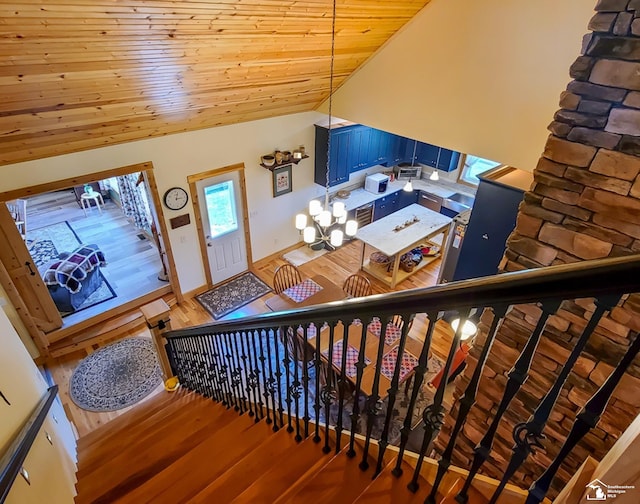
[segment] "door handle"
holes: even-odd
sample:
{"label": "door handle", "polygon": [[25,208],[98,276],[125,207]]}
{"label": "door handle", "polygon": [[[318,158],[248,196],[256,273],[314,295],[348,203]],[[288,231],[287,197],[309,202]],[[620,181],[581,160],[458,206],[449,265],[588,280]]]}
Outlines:
{"label": "door handle", "polygon": [[25,264],[29,270],[31,276],[35,276],[37,274],[34,271],[31,266],[31,262],[27,261]]}
{"label": "door handle", "polygon": [[488,233],[487,235],[486,233],[482,235],[482,239],[487,240],[489,239]]}
{"label": "door handle", "polygon": [[211,242],[207,242],[207,247],[212,247],[212,243]]}

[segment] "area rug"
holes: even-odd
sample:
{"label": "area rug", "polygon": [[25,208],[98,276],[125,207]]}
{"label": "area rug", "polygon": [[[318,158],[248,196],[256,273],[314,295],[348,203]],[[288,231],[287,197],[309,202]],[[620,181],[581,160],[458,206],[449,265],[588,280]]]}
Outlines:
{"label": "area rug", "polygon": [[214,319],[218,319],[235,310],[266,294],[271,291],[271,288],[251,272],[248,272],[222,285],[195,297],[201,305],[212,315]]}
{"label": "area rug", "polygon": [[[32,230],[27,230],[27,246],[34,261],[37,266],[45,264],[62,252],[74,250],[81,242],[81,241],[67,220],[66,221],[48,226]],[[49,241],[52,247],[47,249],[51,252],[56,251],[55,255],[49,255],[45,252],[48,245],[41,243]]]}
{"label": "area rug", "polygon": [[115,411],[133,405],[151,393],[163,381],[153,342],[149,339],[141,337],[125,339],[97,350],[82,361],[74,371],[70,381],[70,395],[75,404],[85,410],[97,412]]}
{"label": "area rug", "polygon": [[287,253],[283,255],[283,259],[295,266],[299,266],[319,257],[327,253],[327,249],[321,249],[317,251],[310,248],[306,246],[303,246]]}
{"label": "area rug", "polygon": [[63,318],[101,303],[117,297],[117,295],[102,273],[100,273],[101,279],[101,284],[74,312],[60,312]]}

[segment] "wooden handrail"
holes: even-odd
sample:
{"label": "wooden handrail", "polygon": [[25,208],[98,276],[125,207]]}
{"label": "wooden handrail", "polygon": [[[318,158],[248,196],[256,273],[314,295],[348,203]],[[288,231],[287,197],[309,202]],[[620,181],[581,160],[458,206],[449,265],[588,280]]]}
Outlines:
{"label": "wooden handrail", "polygon": [[49,388],[25,423],[22,428],[0,460],[0,504],[4,503],[25,459],[27,456],[36,437],[42,426],[58,391],[58,386],[54,385]]}
{"label": "wooden handrail", "polygon": [[533,303],[546,298],[571,299],[587,296],[591,297],[618,292],[637,292],[640,288],[640,255],[627,256],[595,260],[506,273],[498,275],[454,282],[437,286],[332,302],[321,305],[300,308],[296,310],[262,314],[225,321],[220,321],[164,333],[165,338],[176,338],[201,334],[205,328],[213,328],[217,331],[241,328],[246,330],[277,326],[295,321],[302,323],[320,319],[339,319],[346,314],[375,314],[380,311],[407,311],[426,312],[435,309],[450,309]]}

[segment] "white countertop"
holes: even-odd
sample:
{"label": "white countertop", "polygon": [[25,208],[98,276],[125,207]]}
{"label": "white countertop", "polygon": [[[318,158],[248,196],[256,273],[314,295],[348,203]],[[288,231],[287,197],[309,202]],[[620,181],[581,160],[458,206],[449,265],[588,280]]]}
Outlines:
{"label": "white countertop", "polygon": [[[335,201],[341,201],[345,203],[346,210],[349,211],[372,202],[380,198],[393,193],[402,189],[406,183],[406,180],[397,180],[388,184],[386,193],[373,193],[366,191],[362,188],[355,189],[351,191],[350,196],[346,199],[341,199],[335,198]],[[421,190],[446,198],[458,192],[467,194],[473,197],[475,192],[472,188],[451,182],[437,181],[433,181],[422,179],[417,180],[413,180],[412,183],[414,190]]]}
{"label": "white countertop", "polygon": [[[420,240],[436,234],[444,227],[448,226],[452,219],[417,204],[412,204],[383,218],[363,227],[357,231],[356,238],[375,248],[385,254],[391,256],[411,246]],[[394,231],[395,227],[402,224],[416,217],[420,220],[399,231]]]}

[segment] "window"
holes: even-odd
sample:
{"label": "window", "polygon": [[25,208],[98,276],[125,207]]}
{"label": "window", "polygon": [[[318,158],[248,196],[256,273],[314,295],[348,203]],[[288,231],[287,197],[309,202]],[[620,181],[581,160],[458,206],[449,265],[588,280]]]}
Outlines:
{"label": "window", "polygon": [[477,175],[489,170],[500,165],[501,163],[471,155],[467,155],[459,178],[463,181],[477,186],[479,182]]}
{"label": "window", "polygon": [[209,222],[211,239],[213,239],[238,229],[238,225],[236,211],[233,181],[225,181],[225,182],[204,188],[208,218]]}

